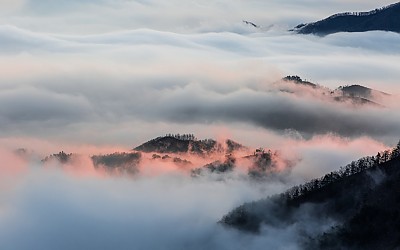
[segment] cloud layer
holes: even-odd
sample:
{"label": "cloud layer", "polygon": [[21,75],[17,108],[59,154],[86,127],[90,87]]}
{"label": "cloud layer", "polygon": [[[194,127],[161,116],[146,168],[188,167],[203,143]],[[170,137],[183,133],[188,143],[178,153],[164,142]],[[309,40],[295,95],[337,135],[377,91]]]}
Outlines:
{"label": "cloud layer", "polygon": [[[270,179],[265,182],[254,182],[242,176],[239,169],[229,174],[215,178],[211,175],[206,175],[201,178],[191,178],[189,174],[176,169],[164,170],[155,175],[146,173],[146,168],[157,168],[146,163],[141,169],[141,173],[133,178],[126,176],[115,177],[94,170],[90,162],[81,158],[69,166],[43,167],[33,161],[27,161],[4,149],[0,151],[2,159],[0,182],[0,241],[4,249],[47,249],[51,248],[64,249],[112,248],[119,249],[261,249],[267,246],[279,249],[300,249],[299,244],[304,232],[312,234],[325,230],[335,223],[334,221],[316,220],[306,217],[298,223],[288,228],[264,227],[261,235],[249,235],[225,228],[216,223],[226,213],[242,203],[260,199],[283,191],[294,184],[314,177],[320,172],[329,171],[360,155],[371,154],[384,146],[366,138],[353,141],[345,140],[332,136],[315,137],[310,141],[290,139],[281,140],[282,156],[297,160],[292,172],[280,178]],[[307,215],[316,208],[310,206],[301,211],[302,215]],[[370,145],[369,149],[359,145]],[[310,166],[320,166],[311,170]],[[331,156],[335,161],[326,159]]]}
{"label": "cloud layer", "polygon": [[[46,248],[69,249],[106,248],[127,249],[202,249],[206,247],[213,249],[224,249],[241,248],[250,240],[243,236],[243,242],[231,242],[238,233],[225,230],[215,223],[226,211],[246,200],[258,199],[267,194],[264,190],[238,180],[227,180],[223,182],[216,182],[205,179],[191,179],[177,173],[173,173],[155,177],[144,177],[139,179],[117,178],[79,177],[68,175],[56,170],[39,169],[35,166],[31,166],[31,171],[18,175],[19,185],[14,184],[13,190],[0,188],[0,241],[4,249],[39,249]],[[268,193],[282,189],[271,182]],[[233,245],[239,243],[241,247]]]}
{"label": "cloud layer", "polygon": [[[278,193],[293,185],[319,176],[362,156],[373,154],[397,142],[400,131],[400,116],[398,112],[400,35],[395,33],[375,32],[330,35],[323,38],[290,34],[287,29],[299,23],[318,20],[336,12],[373,9],[391,2],[330,0],[325,2],[310,0],[292,1],[224,0],[216,1],[96,0],[74,1],[26,0],[10,1],[4,0],[0,2],[0,209],[0,245],[5,249],[253,249],[269,247],[276,249],[297,249],[301,224],[287,230],[267,227],[261,236],[246,235],[220,227],[216,222],[231,209],[242,203]],[[250,146],[277,149],[284,159],[296,164],[287,175],[264,183],[250,182],[239,170],[222,178],[209,177],[193,179],[176,168],[160,169],[158,165],[147,162],[142,166],[141,174],[133,178],[111,176],[94,168],[88,156],[128,150],[147,140],[168,133],[194,133],[200,138],[231,138]],[[324,89],[319,91],[279,81],[285,75],[297,75],[332,89],[344,84],[360,84],[394,94],[389,98],[377,101],[383,106],[358,106],[348,102],[335,102]],[[63,168],[55,167],[43,168],[36,162],[45,156],[62,150],[82,155],[81,160]],[[18,148],[27,148],[34,158],[22,159],[9,152]],[[241,20],[254,21],[261,29],[246,26]],[[324,227],[332,222],[320,222]]]}
{"label": "cloud layer", "polygon": [[[48,138],[88,138],[89,142],[95,140],[90,134],[107,136],[109,128],[124,134],[128,126],[135,127],[130,133],[143,134],[140,128],[149,123],[157,123],[161,126],[173,128],[178,123],[192,128],[225,124],[231,124],[235,127],[245,124],[279,132],[289,129],[294,130],[307,137],[317,134],[334,133],[348,137],[371,136],[392,144],[389,138],[399,135],[400,117],[393,111],[397,109],[395,102],[382,103],[386,108],[360,107],[329,101],[312,90],[292,88],[296,95],[280,91],[279,79],[287,74],[298,74],[306,77],[311,76],[313,81],[334,88],[340,85],[358,83],[391,93],[397,93],[396,83],[400,72],[397,62],[399,35],[393,33],[371,32],[363,34],[337,34],[323,38],[272,33],[243,35],[232,33],[211,33],[187,35],[145,29],[89,36],[71,36],[34,33],[10,26],[1,26],[0,37],[4,44],[0,58],[1,72],[1,115],[2,136],[44,136]],[[382,42],[391,48],[390,52],[381,48]],[[202,132],[198,128],[191,132]],[[156,130],[152,136],[160,134]]]}

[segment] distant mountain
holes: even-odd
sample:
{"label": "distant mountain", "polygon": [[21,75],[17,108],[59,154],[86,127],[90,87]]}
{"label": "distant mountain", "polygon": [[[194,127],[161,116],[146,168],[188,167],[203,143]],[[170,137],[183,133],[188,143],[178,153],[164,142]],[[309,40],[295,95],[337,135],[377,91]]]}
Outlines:
{"label": "distant mountain", "polygon": [[141,154],[136,152],[132,152],[128,153],[116,153],[104,155],[95,155],[91,157],[93,164],[95,168],[104,168],[107,172],[115,174],[125,174],[123,173],[131,174],[135,174],[139,172],[138,168],[141,160]]}
{"label": "distant mountain", "polygon": [[356,96],[347,96],[343,95],[345,96],[335,96],[334,99],[335,101],[340,102],[350,102],[355,105],[361,106],[365,105],[369,105],[379,107],[384,107],[384,106],[368,99]]}
{"label": "distant mountain", "polygon": [[316,22],[305,24],[300,24],[292,30],[301,34],[313,34],[322,36],[339,32],[361,32],[377,30],[385,31],[400,32],[400,2],[394,4],[367,12],[349,12],[336,14],[322,20]]}
{"label": "distant mountain", "polygon": [[247,149],[247,147],[230,139],[226,139],[228,140],[225,140],[226,146],[226,153],[229,154],[230,154],[236,151],[245,150]]}
{"label": "distant mountain", "polygon": [[44,163],[54,161],[58,162],[62,164],[68,163],[68,162],[72,160],[73,154],[71,153],[66,153],[63,151],[60,152],[56,154],[53,154],[49,156],[46,156],[43,160],[42,158],[42,163]]}
{"label": "distant mountain", "polygon": [[[206,173],[222,174],[232,172],[237,166],[237,160],[246,160],[247,174],[251,179],[256,180],[266,180],[273,177],[282,172],[278,167],[278,165],[276,161],[279,157],[278,153],[270,150],[266,151],[261,148],[255,150],[252,154],[241,157],[237,159],[233,154],[229,154],[225,155],[225,160],[223,161],[218,160],[205,165],[200,168],[195,168],[191,170],[191,177],[197,177],[201,176]],[[287,169],[290,169],[290,162],[286,162]]]}
{"label": "distant mountain", "polygon": [[[274,174],[280,172],[277,166],[276,159],[280,157],[277,152],[267,151],[261,148],[255,150],[252,154],[238,157],[235,153],[239,151],[243,152],[247,152],[248,148],[230,139],[225,140],[224,145],[212,139],[199,140],[192,135],[173,135],[169,134],[162,137],[158,137],[147,142],[135,148],[136,151],[149,153],[153,153],[152,160],[165,161],[173,162],[175,165],[183,167],[194,167],[190,171],[192,177],[198,177],[208,173],[221,174],[232,172],[237,165],[237,160],[245,160],[246,167],[248,168],[248,175],[250,178],[262,180],[270,177]],[[167,155],[177,153],[183,157],[187,154],[193,154],[204,157],[210,154],[215,154],[219,156],[225,160],[216,160],[208,163],[201,167],[194,166],[190,161],[174,156]],[[288,166],[291,163],[287,162]],[[164,154],[162,157],[160,154]]]}
{"label": "distant mountain", "polygon": [[[141,169],[147,167],[141,163],[147,163],[150,161],[155,165],[170,167],[172,165],[188,173],[193,177],[199,177],[211,174],[217,174],[221,176],[217,178],[224,178],[224,174],[231,172],[238,166],[247,169],[247,176],[253,180],[266,181],[278,175],[288,173],[293,165],[289,160],[285,160],[277,151],[265,150],[262,148],[257,149],[252,152],[245,146],[230,139],[225,140],[222,144],[212,139],[198,140],[194,135],[190,134],[174,135],[168,134],[168,135],[150,140],[137,147],[133,151],[125,152],[117,152],[109,154],[94,155],[90,156],[94,168],[102,170],[110,174],[123,175],[123,174],[136,175]],[[50,164],[55,164],[55,166],[72,166],[81,161],[84,156],[76,154],[62,152],[45,157],[42,161],[43,165]],[[21,149],[15,152],[22,157],[25,155],[26,149]],[[148,155],[143,153],[151,153]]]}
{"label": "distant mountain", "polygon": [[[241,166],[248,167],[247,174],[250,178],[258,180],[265,180],[274,176],[282,172],[278,168],[276,159],[282,160],[277,152],[267,151],[261,148],[254,151],[254,153],[244,156],[236,156],[235,151],[247,148],[238,143],[228,139],[226,140],[227,148],[218,152],[212,151],[225,160],[210,160],[208,163],[201,167],[196,166],[190,161],[184,158],[189,156],[194,152],[181,153],[181,157],[173,156],[167,154],[161,155],[154,152],[149,160],[162,164],[165,163],[171,163],[185,170],[190,171],[191,177],[197,177],[204,176],[211,173],[216,174],[225,174],[233,171],[237,166],[237,159],[244,160],[240,162]],[[135,175],[139,173],[141,164],[144,157],[141,152],[117,152],[110,154],[93,155],[90,158],[95,169],[100,169],[112,175]],[[58,166],[73,165],[80,161],[82,156],[78,154],[66,153],[62,151],[56,154],[53,154],[42,159],[42,164],[55,164]],[[25,152],[27,149],[15,151],[15,153],[22,157],[26,156],[20,152]],[[287,162],[288,169],[290,169],[291,163]],[[201,154],[197,156],[203,157],[208,155]]]}
{"label": "distant mountain", "polygon": [[247,25],[249,25],[255,28],[261,28],[259,26],[254,23],[249,21],[243,20],[242,22]]}
{"label": "distant mountain", "polygon": [[[372,157],[365,157],[353,162],[337,171],[332,172],[320,178],[293,188],[282,194],[258,201],[244,204],[223,217],[220,223],[227,226],[250,232],[261,233],[261,226],[276,228],[280,230],[293,229],[294,225],[299,225],[299,245],[306,249],[396,249],[400,244],[400,143],[392,150],[387,150]],[[327,221],[334,221],[335,225],[308,234],[301,225],[305,227],[313,222],[320,224]]]}
{"label": "distant mountain", "polygon": [[317,85],[308,81],[304,80],[300,77],[296,75],[292,76],[287,76],[282,79],[284,81],[288,81],[293,82],[297,84],[308,86],[314,88],[318,87],[317,86]]}
{"label": "distant mountain", "polygon": [[[119,175],[124,174],[128,174],[133,175],[139,172],[139,167],[141,160],[141,153],[137,152],[121,153],[116,153],[101,155],[95,155],[91,156],[91,158],[93,165],[96,169],[102,169],[111,174],[117,174]],[[73,165],[80,160],[80,154],[66,153],[62,150],[61,152],[47,156],[40,161],[44,164],[60,164],[61,166],[68,165]]]}
{"label": "distant mountain", "polygon": [[[390,96],[390,94],[363,86],[359,85],[351,85],[341,86],[334,90],[322,86],[302,79],[301,77],[296,75],[292,76],[287,76],[281,79],[285,82],[291,82],[297,85],[308,87],[316,90],[320,90],[324,96],[330,96],[334,101],[341,102],[351,102],[356,105],[370,105],[384,107],[378,102]],[[285,93],[289,91],[284,89]]]}
{"label": "distant mountain", "polygon": [[164,155],[162,156],[158,154],[153,154],[152,156],[152,160],[160,160],[164,162],[171,162],[178,166],[183,167],[188,167],[192,166],[192,162],[191,162],[188,160],[178,157],[172,157],[168,155]]}
{"label": "distant mountain", "polygon": [[344,86],[340,86],[330,94],[333,94],[336,101],[341,101],[339,102],[347,101],[351,101],[357,105],[364,105],[364,104],[383,107],[379,102],[391,96],[391,95],[381,91],[373,89],[360,85],[348,85]]}
{"label": "distant mountain", "polygon": [[237,150],[245,149],[246,148],[242,145],[229,139],[225,141],[225,145],[221,144],[215,140],[211,139],[199,140],[190,134],[176,135],[172,135],[170,134],[162,137],[158,137],[147,142],[133,149],[140,152],[153,153],[191,153],[201,155],[205,155],[213,153],[231,153]]}
{"label": "distant mountain", "polygon": [[390,96],[391,95],[384,92],[372,89],[364,86],[358,85],[351,85],[349,86],[341,86],[337,89],[342,92],[342,94],[346,96],[356,96],[361,97],[367,99],[378,98],[382,98]]}
{"label": "distant mountain", "polygon": [[[135,148],[134,149],[134,150],[144,152],[151,153],[149,152],[166,153],[179,153],[188,152],[189,150],[189,146],[193,140],[189,139],[189,140],[177,138],[173,136],[166,136],[164,137],[158,137],[147,142]],[[208,145],[211,147],[214,145]]]}
{"label": "distant mountain", "polygon": [[222,162],[220,161],[215,161],[211,163],[207,164],[201,168],[192,169],[191,174],[192,177],[197,177],[201,175],[202,175],[203,171],[208,171],[209,173],[213,173],[220,174],[230,172],[236,167],[235,162],[236,164],[236,159],[231,155],[226,155],[225,159],[226,160]]}

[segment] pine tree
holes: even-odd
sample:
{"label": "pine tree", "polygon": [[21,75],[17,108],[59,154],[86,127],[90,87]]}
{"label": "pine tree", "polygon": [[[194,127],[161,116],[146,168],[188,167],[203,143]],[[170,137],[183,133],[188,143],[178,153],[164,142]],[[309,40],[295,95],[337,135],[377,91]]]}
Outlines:
{"label": "pine tree", "polygon": [[397,147],[393,148],[391,155],[391,159],[392,159],[396,158],[400,156],[400,139],[396,146]]}

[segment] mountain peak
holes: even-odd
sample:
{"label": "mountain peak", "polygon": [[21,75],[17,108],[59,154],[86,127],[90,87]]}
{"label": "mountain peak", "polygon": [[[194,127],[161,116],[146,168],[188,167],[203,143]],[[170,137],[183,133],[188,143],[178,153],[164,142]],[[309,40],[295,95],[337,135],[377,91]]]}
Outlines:
{"label": "mountain peak", "polygon": [[[290,75],[283,78],[282,79],[283,82],[287,82],[306,87],[310,87],[325,97],[330,97],[332,101],[341,102],[350,102],[356,105],[372,105],[378,107],[384,107],[384,105],[380,104],[381,101],[390,96],[390,94],[364,86],[356,84],[350,85],[339,86],[337,89],[333,90],[318,84],[316,84],[306,80],[303,80],[300,76],[294,75]],[[289,90],[284,88],[280,90],[282,91],[292,93],[297,91],[292,89]]]}
{"label": "mountain peak", "polygon": [[295,75],[291,76],[290,75],[285,77],[281,80],[286,81],[290,81],[295,83],[298,84],[309,86],[315,88],[317,87],[317,85],[306,80],[304,80],[299,76]]}
{"label": "mountain peak", "polygon": [[175,135],[171,134],[167,134],[167,135],[156,138],[142,144],[134,149],[134,150],[147,153],[191,153],[201,155],[205,155],[216,152],[222,152],[231,153],[237,150],[245,149],[244,146],[230,139],[228,139],[222,144],[213,139],[206,139],[200,140],[196,138],[193,134],[182,134],[184,135],[177,134]]}

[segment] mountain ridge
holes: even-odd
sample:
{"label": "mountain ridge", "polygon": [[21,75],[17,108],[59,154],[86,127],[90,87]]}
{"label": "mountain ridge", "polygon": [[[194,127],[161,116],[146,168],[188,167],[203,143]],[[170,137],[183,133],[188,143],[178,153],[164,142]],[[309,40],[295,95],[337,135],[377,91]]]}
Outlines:
{"label": "mountain ridge", "polygon": [[290,30],[300,34],[311,34],[323,36],[339,32],[361,32],[378,30],[385,31],[389,31],[399,33],[400,31],[400,1],[377,9],[366,12],[351,12],[337,13],[319,21],[308,23],[299,24],[294,29]]}
{"label": "mountain ridge", "polygon": [[326,96],[331,97],[331,100],[338,102],[344,102],[349,101],[356,105],[370,105],[378,107],[384,107],[384,105],[379,102],[386,98],[391,96],[390,94],[377,90],[364,86],[357,84],[348,85],[340,86],[334,90],[315,83],[311,82],[307,80],[303,80],[300,76],[294,75],[289,75],[281,79],[284,82],[288,82],[314,90],[322,90],[322,95]]}
{"label": "mountain ridge", "polygon": [[[222,218],[219,223],[228,227],[232,227],[240,230],[259,234],[263,233],[262,227],[287,228],[297,224],[306,223],[313,221],[320,223],[326,223],[326,221],[336,221],[332,226],[313,235],[305,235],[298,243],[305,249],[391,249],[400,243],[400,231],[397,226],[400,222],[400,214],[397,209],[400,204],[400,141],[394,149],[380,152],[375,156],[364,157],[322,177],[292,188],[283,193],[260,200],[244,204],[233,210]],[[302,222],[304,217],[309,219]]]}
{"label": "mountain ridge", "polygon": [[238,150],[246,149],[246,147],[230,139],[226,139],[223,143],[221,143],[213,139],[206,139],[200,140],[196,138],[193,134],[178,134],[174,135],[172,134],[168,134],[148,141],[134,148],[135,151],[145,152],[148,153],[152,152],[157,153],[191,153],[199,155],[205,155],[217,152],[222,153],[224,152],[228,154]]}

